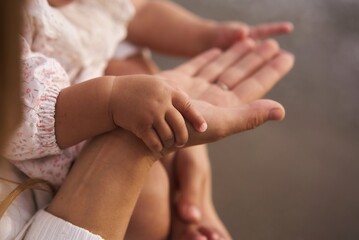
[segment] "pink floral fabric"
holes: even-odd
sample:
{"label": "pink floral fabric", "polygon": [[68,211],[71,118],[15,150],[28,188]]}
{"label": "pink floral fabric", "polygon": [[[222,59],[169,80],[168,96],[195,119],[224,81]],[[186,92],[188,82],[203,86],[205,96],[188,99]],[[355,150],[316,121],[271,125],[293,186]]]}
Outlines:
{"label": "pink floral fabric", "polygon": [[28,0],[24,15],[25,26],[23,35],[21,39],[23,50],[21,61],[22,65],[23,84],[22,95],[24,106],[24,120],[13,136],[6,150],[5,157],[27,175],[32,178],[41,178],[47,180],[56,186],[60,186],[66,176],[73,161],[82,149],[83,143],[61,150],[56,143],[55,121],[56,99],[62,89],[67,87],[102,75],[108,61],[112,56],[118,43],[126,37],[126,24],[135,11],[129,0],[78,0],[60,9],[52,8],[46,0]]}

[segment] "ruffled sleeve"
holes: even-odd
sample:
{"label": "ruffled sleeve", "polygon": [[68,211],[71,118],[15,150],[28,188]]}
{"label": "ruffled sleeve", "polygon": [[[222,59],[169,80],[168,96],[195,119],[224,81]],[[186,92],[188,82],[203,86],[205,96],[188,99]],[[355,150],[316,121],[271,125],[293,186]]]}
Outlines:
{"label": "ruffled sleeve", "polygon": [[55,110],[56,100],[61,90],[69,85],[69,80],[65,71],[55,59],[49,58],[39,53],[32,52],[28,43],[25,38],[21,38],[23,49],[22,60],[22,72],[23,84],[22,89],[23,111],[23,119],[21,124],[12,137],[5,151],[5,157],[12,160],[24,160],[38,158],[48,155],[59,154],[61,151],[56,143],[55,130]]}

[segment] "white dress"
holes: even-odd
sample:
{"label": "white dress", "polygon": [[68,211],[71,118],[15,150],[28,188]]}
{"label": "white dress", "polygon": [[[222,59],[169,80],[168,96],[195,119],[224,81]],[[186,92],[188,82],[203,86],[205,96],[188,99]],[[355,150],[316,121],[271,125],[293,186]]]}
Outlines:
{"label": "white dress", "polygon": [[119,42],[126,38],[126,25],[135,10],[129,0],[78,0],[59,9],[51,7],[46,0],[28,0],[24,18],[24,33],[21,39],[23,47],[22,59],[23,81],[24,120],[11,139],[4,156],[29,177],[45,179],[57,187],[62,184],[72,162],[81,150],[83,144],[79,144],[64,150],[60,150],[56,142],[54,120],[56,99],[61,89],[102,75],[107,64],[114,54]]}
{"label": "white dress", "polygon": [[[134,8],[130,0],[77,0],[59,9],[51,7],[46,0],[28,0],[24,14],[24,32],[21,38],[23,49],[22,59],[23,73],[23,87],[22,96],[24,104],[24,119],[7,146],[4,157],[12,163],[26,175],[22,175],[17,169],[5,168],[11,169],[13,180],[20,181],[27,177],[45,179],[57,187],[61,185],[65,178],[72,163],[82,149],[83,144],[79,144],[64,150],[60,149],[56,143],[54,121],[56,99],[61,89],[102,75],[109,59],[113,56],[119,43],[125,39],[127,23],[134,13]],[[0,239],[14,239],[20,231],[24,230],[19,239],[82,239],[100,239],[100,237],[92,234],[85,230],[72,225],[40,209],[45,206],[49,199],[44,197],[36,198],[39,194],[31,192],[21,195],[8,210],[0,222]],[[14,187],[0,181],[1,197],[3,197]],[[4,177],[4,168],[0,168],[0,176]],[[47,199],[40,204],[41,199]]]}

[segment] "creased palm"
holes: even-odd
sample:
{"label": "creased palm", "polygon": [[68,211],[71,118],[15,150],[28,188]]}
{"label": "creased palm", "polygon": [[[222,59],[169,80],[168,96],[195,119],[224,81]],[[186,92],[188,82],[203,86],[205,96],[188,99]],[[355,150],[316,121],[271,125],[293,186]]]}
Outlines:
{"label": "creased palm", "polygon": [[[253,101],[260,98],[264,95],[280,80],[287,74],[292,67],[294,62],[294,58],[291,54],[279,49],[277,42],[273,40],[267,40],[257,45],[254,41],[249,39],[235,44],[225,52],[215,49],[210,50],[202,54],[190,61],[178,67],[173,70],[162,72],[159,75],[181,88],[190,95],[191,98],[203,100],[215,105],[225,107],[232,107]],[[229,90],[223,90],[218,83],[225,84]]]}
{"label": "creased palm", "polygon": [[[163,72],[159,74],[168,81],[184,90],[194,99],[201,101],[193,101],[207,118],[209,128],[203,137],[213,140],[217,140],[223,137],[239,132],[259,126],[268,120],[282,120],[284,117],[284,108],[277,102],[270,100],[257,100],[267,93],[292,67],[294,62],[294,58],[290,53],[280,50],[277,43],[273,40],[267,40],[259,44],[255,44],[253,40],[246,40],[235,44],[224,53],[217,49],[210,50],[188,62],[172,70]],[[218,135],[210,135],[214,133]]]}

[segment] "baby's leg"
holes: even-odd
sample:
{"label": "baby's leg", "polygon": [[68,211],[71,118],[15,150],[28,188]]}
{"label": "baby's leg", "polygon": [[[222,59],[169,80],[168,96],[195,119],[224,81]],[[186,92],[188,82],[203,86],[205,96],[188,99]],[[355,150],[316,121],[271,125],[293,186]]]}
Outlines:
{"label": "baby's leg", "polygon": [[[243,105],[237,108],[222,108],[211,105],[204,102],[194,102],[204,115],[210,128],[203,134],[199,134],[189,127],[190,133],[190,145],[204,143],[214,141],[231,134],[258,126],[269,119],[269,109],[276,108],[280,110],[281,106],[269,101],[262,101],[247,105]],[[133,216],[127,237],[130,239],[150,239],[161,239],[165,234],[165,230],[168,229],[167,211],[168,207],[168,188],[168,180],[164,177],[154,180],[149,178],[145,181],[148,183],[143,189],[143,197],[140,197],[137,209]],[[203,229],[201,225],[209,226],[214,228],[221,233],[226,233],[220,235],[228,235],[220,220],[218,218],[212,205],[207,203],[208,208],[204,206],[199,206],[202,210],[202,220],[197,229]],[[122,74],[129,74],[125,70],[131,68],[121,68],[124,63],[113,61],[111,65],[114,67],[107,69],[107,74],[115,75]],[[152,183],[157,188],[163,185],[165,181],[165,185],[162,194],[158,196],[154,194],[150,194],[153,190]],[[153,222],[154,216],[160,212],[164,218],[157,217],[158,222]],[[140,64],[136,71],[144,71],[143,64]],[[210,195],[202,196],[207,200],[202,203],[210,202]],[[282,110],[281,116],[276,117],[277,121],[285,114]],[[228,95],[234,94],[229,91],[225,93]],[[156,170],[154,170],[153,175],[156,176]],[[162,172],[157,175],[163,176]],[[156,201],[151,201],[152,197]],[[144,233],[140,237],[139,233]],[[143,230],[138,231],[139,228]]]}
{"label": "baby's leg", "polygon": [[144,187],[142,189],[127,231],[124,239],[133,240],[131,239],[141,240],[152,239],[154,240],[167,239],[170,229],[170,221],[169,190],[169,180],[166,171],[160,162],[155,162],[146,179]]}
{"label": "baby's leg", "polygon": [[100,235],[106,239],[123,239],[131,216],[140,192],[149,171],[155,160],[152,154],[139,139],[129,132],[121,130],[116,130],[109,133],[94,138],[84,149],[76,161],[65,182],[51,203],[47,210],[51,213],[78,226]]}
{"label": "baby's leg", "polygon": [[[146,179],[132,216],[126,233],[125,238],[130,240],[134,239],[138,240],[143,239],[166,239],[170,230],[170,218],[169,191],[169,180],[166,171],[160,162],[155,162]],[[142,54],[138,54],[124,60],[120,59],[111,60],[106,70],[106,74],[113,75],[118,75],[137,74],[141,73],[146,74],[152,74],[157,68],[153,62]]]}

